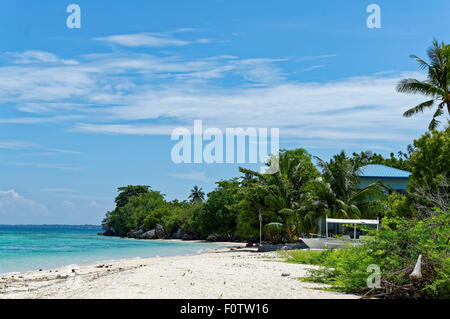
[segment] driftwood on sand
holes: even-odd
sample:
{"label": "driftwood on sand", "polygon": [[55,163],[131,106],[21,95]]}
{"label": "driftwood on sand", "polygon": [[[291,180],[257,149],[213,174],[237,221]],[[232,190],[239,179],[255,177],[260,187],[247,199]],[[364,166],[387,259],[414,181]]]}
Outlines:
{"label": "driftwood on sand", "polygon": [[362,298],[411,298],[422,295],[424,286],[432,282],[422,275],[422,268],[429,274],[433,272],[433,266],[426,261],[422,262],[422,255],[420,254],[414,266],[412,265],[391,273],[385,275],[381,280],[381,287],[374,287],[364,294]]}

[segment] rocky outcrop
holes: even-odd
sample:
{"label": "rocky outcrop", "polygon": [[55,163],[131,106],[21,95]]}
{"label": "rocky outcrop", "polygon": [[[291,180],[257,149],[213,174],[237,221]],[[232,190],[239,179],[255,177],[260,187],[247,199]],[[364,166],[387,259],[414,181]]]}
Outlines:
{"label": "rocky outcrop", "polygon": [[155,232],[155,236],[159,239],[161,239],[165,237],[166,233],[166,232],[163,226],[158,224],[158,226],[157,224],[154,230]]}
{"label": "rocky outcrop", "polygon": [[177,231],[171,234],[170,238],[174,239],[191,240],[203,240],[205,237],[200,234],[193,232],[184,230],[180,228],[176,230]]}
{"label": "rocky outcrop", "polygon": [[131,230],[127,235],[127,237],[134,238],[138,238],[136,239],[142,238],[140,237],[144,234],[144,230],[142,229],[138,229],[140,230]]}
{"label": "rocky outcrop", "polygon": [[144,233],[143,233],[140,239],[156,239],[156,234],[155,229],[153,229],[148,231]]}
{"label": "rocky outcrop", "polygon": [[165,238],[166,234],[164,227],[161,225],[156,225],[155,229],[153,229],[146,231],[142,228],[138,230],[131,230],[127,235],[127,237],[139,239],[160,239]]}
{"label": "rocky outcrop", "polygon": [[[113,230],[109,229],[107,230],[102,233],[101,234],[101,235],[106,236],[118,236],[118,234],[116,234]],[[99,234],[100,236],[100,233]]]}
{"label": "rocky outcrop", "polygon": [[209,234],[206,239],[207,241],[211,241],[213,242],[218,241],[220,240],[220,236],[216,234],[212,233],[214,234]]}
{"label": "rocky outcrop", "polygon": [[227,235],[223,236],[216,233],[212,233],[207,236],[202,235],[198,233],[178,228],[175,232],[167,233],[162,225],[159,224],[154,227],[156,228],[148,230],[143,227],[139,229],[131,230],[125,234],[118,234],[111,230],[108,230],[103,233],[104,236],[122,236],[130,238],[143,239],[170,239],[193,240],[205,240],[213,242],[217,242],[221,241],[226,242],[242,242],[251,241],[255,243],[260,239],[253,238],[244,238],[231,235]]}

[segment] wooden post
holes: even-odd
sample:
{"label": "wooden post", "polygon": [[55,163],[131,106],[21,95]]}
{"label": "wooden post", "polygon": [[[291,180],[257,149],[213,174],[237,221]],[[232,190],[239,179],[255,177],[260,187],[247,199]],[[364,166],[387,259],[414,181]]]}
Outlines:
{"label": "wooden post", "polygon": [[326,214],[326,237],[328,240],[328,223],[327,219],[328,219]]}

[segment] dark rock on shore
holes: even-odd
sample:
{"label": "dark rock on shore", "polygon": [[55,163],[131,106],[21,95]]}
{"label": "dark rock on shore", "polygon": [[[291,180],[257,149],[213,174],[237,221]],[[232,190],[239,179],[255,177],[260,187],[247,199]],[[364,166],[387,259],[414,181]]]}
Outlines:
{"label": "dark rock on shore", "polygon": [[250,242],[257,243],[259,239],[253,238],[244,238],[236,236],[230,235],[225,235],[225,236],[214,233],[212,233],[207,236],[202,235],[202,234],[186,230],[179,228],[174,232],[170,233],[166,232],[163,226],[158,224],[155,228],[150,230],[142,228],[136,230],[132,230],[125,234],[118,234],[111,230],[107,230],[102,234],[105,236],[119,236],[128,238],[143,239],[170,239],[193,240],[205,240],[213,242]]}
{"label": "dark rock on shore", "polygon": [[218,241],[220,240],[220,236],[216,234],[209,234],[206,239],[208,241]]}
{"label": "dark rock on shore", "polygon": [[158,226],[157,224],[154,230],[155,232],[155,236],[159,239],[163,239],[166,234],[166,232],[163,226],[158,224]]}
{"label": "dark rock on shore", "polygon": [[184,230],[180,228],[175,232],[171,235],[172,240],[173,239],[192,240],[203,240],[205,237],[200,234],[193,232]]}
{"label": "dark rock on shore", "polygon": [[131,230],[127,235],[127,237],[139,239],[161,239],[165,237],[166,233],[164,227],[161,225],[156,225],[155,229],[153,229],[146,231],[142,228],[138,230]]}
{"label": "dark rock on shore", "polygon": [[308,247],[307,245],[302,242],[301,243],[287,244],[262,244],[264,245],[258,247],[258,252],[268,252],[280,250],[288,250],[303,249],[307,249]]}
{"label": "dark rock on shore", "polygon": [[143,235],[139,238],[142,239],[156,239],[156,234],[155,229],[151,229],[153,230],[150,230],[142,234]]}
{"label": "dark rock on shore", "polygon": [[107,230],[101,234],[104,236],[118,236],[114,231],[110,230]]}

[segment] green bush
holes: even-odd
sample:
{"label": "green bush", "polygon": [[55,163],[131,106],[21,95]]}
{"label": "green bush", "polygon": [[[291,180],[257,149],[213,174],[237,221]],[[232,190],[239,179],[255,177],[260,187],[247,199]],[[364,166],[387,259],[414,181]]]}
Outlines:
{"label": "green bush", "polygon": [[[365,245],[340,249],[317,251],[287,252],[283,254],[287,262],[304,263],[322,266],[321,268],[310,270],[307,279],[316,282],[327,283],[337,290],[354,293],[366,293],[370,290],[367,286],[368,266],[374,264],[380,266],[382,286],[379,291],[386,297],[417,298],[431,297],[436,298],[450,298],[450,262],[449,253],[450,217],[449,212],[441,212],[438,216],[421,220],[414,220],[398,219],[396,230],[386,228],[378,232],[376,236]],[[423,280],[413,287],[409,277],[420,253],[422,257],[422,268]],[[396,286],[405,288],[388,291],[386,286],[394,282]]]}
{"label": "green bush", "polygon": [[281,241],[282,237],[285,233],[284,227],[283,223],[273,222],[266,225],[265,226],[265,232],[270,239],[272,243],[277,243]]}

